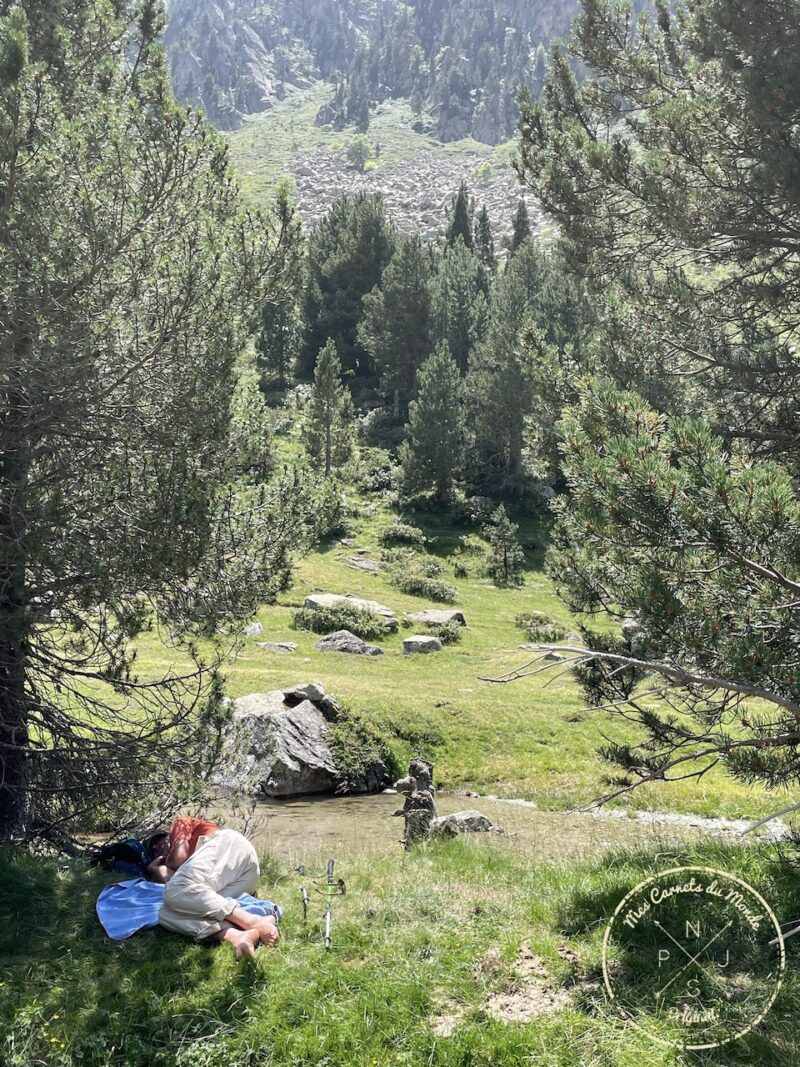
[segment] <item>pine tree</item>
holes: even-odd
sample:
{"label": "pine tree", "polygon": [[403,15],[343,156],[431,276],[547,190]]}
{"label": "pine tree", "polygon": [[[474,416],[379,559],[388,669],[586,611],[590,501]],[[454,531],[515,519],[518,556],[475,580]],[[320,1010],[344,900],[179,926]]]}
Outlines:
{"label": "pine tree", "polygon": [[517,538],[519,527],[511,522],[504,506],[500,505],[492,515],[490,523],[484,528],[484,533],[490,544],[487,562],[487,573],[497,586],[518,586],[524,584],[524,573],[525,559],[523,550]]}
{"label": "pine tree", "polygon": [[[541,101],[523,103],[521,174],[562,233],[568,264],[582,274],[600,310],[596,375],[583,382],[560,427],[568,486],[549,566],[572,609],[618,621],[635,616],[639,636],[585,634],[593,659],[580,671],[592,703],[613,708],[642,726],[641,744],[612,744],[604,751],[624,774],[612,796],[642,784],[701,775],[717,764],[739,779],[775,787],[796,787],[800,678],[797,672],[800,502],[797,497],[800,379],[795,348],[800,287],[796,137],[800,90],[794,74],[800,42],[796,0],[697,0],[674,8],[664,2],[636,25],[623,5],[585,0],[572,42],[555,52]],[[646,688],[659,687],[659,701],[638,700],[644,672]],[[578,85],[575,69],[593,72]]]}
{"label": "pine tree", "polygon": [[467,406],[470,413],[471,438],[469,467],[475,490],[490,495],[510,493],[517,495],[526,492],[532,459],[549,474],[548,466],[557,462],[555,424],[565,403],[572,399],[581,370],[590,369],[589,347],[595,325],[594,312],[579,281],[568,272],[559,252],[546,252],[532,241],[524,242],[495,284],[485,339],[474,348],[467,383]]}
{"label": "pine tree", "polygon": [[452,202],[446,236],[447,245],[453,246],[460,237],[467,249],[473,249],[473,206],[466,182],[462,181],[458,192]]}
{"label": "pine tree", "polygon": [[513,232],[511,242],[511,255],[516,253],[525,240],[531,237],[531,230],[527,205],[525,200],[521,199],[518,205],[513,224]]}
{"label": "pine tree", "polygon": [[477,257],[458,239],[453,246],[445,246],[440,255],[432,285],[432,312],[435,341],[445,342],[463,374],[467,372],[472,352],[485,333],[488,311],[488,283],[487,272]]}
{"label": "pine tree", "polygon": [[484,202],[476,218],[474,244],[475,252],[478,258],[489,271],[494,272],[497,265],[496,260],[494,239],[487,207]]}
{"label": "pine tree", "polygon": [[306,282],[304,298],[305,338],[298,365],[298,373],[304,378],[312,378],[317,355],[329,338],[335,341],[345,371],[368,377],[375,373],[374,362],[356,335],[363,312],[363,297],[378,285],[393,254],[396,241],[396,231],[387,219],[382,197],[359,194],[351,200],[342,196],[331,208],[311,233],[308,244]]}
{"label": "pine tree", "polygon": [[334,341],[329,340],[320,352],[317,362],[304,434],[304,444],[307,452],[327,479],[335,468],[343,466],[351,457],[353,450],[353,406],[349,391],[341,382],[342,367]]}
{"label": "pine tree", "polygon": [[385,271],[380,285],[364,297],[362,319],[358,329],[358,339],[373,359],[380,375],[382,388],[388,393],[394,393],[396,414],[416,394],[417,372],[431,352],[433,346],[431,312],[432,258],[429,250],[418,237],[400,239],[392,259]]}
{"label": "pine tree", "polygon": [[[285,582],[289,543],[298,537],[296,495],[239,490],[228,434],[237,363],[277,250],[264,237],[263,222],[245,213],[229,171],[224,143],[201,119],[173,104],[160,47],[161,5],[154,2],[99,4],[83,0],[4,3],[0,17],[0,183],[4,195],[0,227],[2,367],[0,397],[0,836],[60,833],[137,819],[148,805],[184,803],[209,771],[226,717],[219,670],[225,652],[215,635],[233,631]],[[135,642],[145,630],[176,634],[184,667],[136,677]],[[201,656],[194,639],[207,636]]]}
{"label": "pine tree", "polygon": [[277,247],[280,251],[272,263],[267,286],[267,298],[262,308],[256,341],[257,363],[263,387],[274,384],[283,391],[298,359],[302,335],[302,323],[300,307],[302,280],[302,241],[301,224],[292,201],[288,185],[281,183],[271,210],[271,220],[278,237]]}
{"label": "pine tree", "polygon": [[450,501],[454,486],[461,475],[463,463],[464,432],[462,406],[462,382],[458,367],[444,344],[440,344],[422,367],[418,377],[418,397],[409,405],[409,439],[401,450],[404,489],[407,493],[419,490],[433,490],[438,500],[445,504]]}

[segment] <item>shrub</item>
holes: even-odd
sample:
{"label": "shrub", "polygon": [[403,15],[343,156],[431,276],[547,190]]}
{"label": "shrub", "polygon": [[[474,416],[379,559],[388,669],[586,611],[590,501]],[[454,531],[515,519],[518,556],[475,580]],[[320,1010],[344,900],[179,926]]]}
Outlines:
{"label": "shrub", "polygon": [[390,583],[401,591],[409,595],[422,597],[437,602],[452,604],[456,603],[457,591],[454,586],[439,579],[430,577],[420,573],[397,568],[391,571],[388,577]]}
{"label": "shrub", "polygon": [[420,528],[399,521],[395,521],[381,532],[379,539],[380,543],[385,546],[398,545],[411,545],[419,547],[424,547],[428,540]]}
{"label": "shrub", "polygon": [[425,577],[434,578],[446,573],[446,567],[433,558],[423,558],[417,564],[417,572]]}
{"label": "shrub", "polygon": [[405,547],[396,547],[392,548],[383,548],[380,552],[380,559],[384,563],[391,569],[403,567],[410,568],[417,557],[416,552],[412,549]]}
{"label": "shrub", "polygon": [[439,638],[443,645],[456,644],[462,640],[463,632],[463,627],[457,622],[452,620],[445,623],[430,627],[430,632],[435,636]]}
{"label": "shrub", "polygon": [[467,498],[458,497],[451,507],[451,513],[456,522],[472,525],[482,525],[489,521],[497,503],[487,496],[471,496]]}
{"label": "shrub", "polygon": [[394,492],[399,488],[399,482],[400,468],[394,461],[390,453],[384,449],[372,448],[363,451],[356,465],[354,479],[355,487],[366,493],[375,493],[387,490]]}
{"label": "shrub", "polygon": [[313,525],[313,532],[315,539],[320,540],[335,536],[340,537],[349,533],[348,510],[345,495],[341,488],[332,480],[326,480],[320,485],[315,495],[312,515]]}
{"label": "shrub", "polygon": [[303,608],[294,613],[293,624],[295,629],[304,630],[323,635],[346,629],[365,640],[372,640],[382,638],[393,628],[378,616],[359,608],[343,605],[335,607],[318,609]]}
{"label": "shrub", "polygon": [[383,408],[375,408],[365,414],[358,419],[357,425],[362,441],[369,446],[392,450],[397,448],[406,438],[407,434],[405,423],[400,419],[395,418],[391,409]]}
{"label": "shrub", "polygon": [[567,629],[556,620],[542,612],[528,612],[519,614],[516,618],[516,625],[524,631],[529,642],[553,643],[563,640],[567,635]]}
{"label": "shrub", "polygon": [[[341,778],[340,792],[360,792],[377,790],[397,780],[404,773],[398,759],[391,735],[366,719],[365,714],[343,707],[334,721],[328,728],[326,739]],[[381,775],[381,764],[385,769]]]}

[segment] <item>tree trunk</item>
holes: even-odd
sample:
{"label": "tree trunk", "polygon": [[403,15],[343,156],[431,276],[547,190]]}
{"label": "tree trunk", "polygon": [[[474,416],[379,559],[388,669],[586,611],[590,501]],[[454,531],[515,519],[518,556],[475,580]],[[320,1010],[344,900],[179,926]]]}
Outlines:
{"label": "tree trunk", "polygon": [[[2,434],[2,452],[0,456],[0,838],[7,838],[24,829],[28,817],[27,762],[29,751],[28,714],[26,688],[26,651],[29,635],[29,624],[26,601],[26,557],[27,519],[23,499],[30,470],[30,450],[23,428],[21,413],[22,404],[18,389],[12,386],[6,393],[7,409]],[[19,370],[26,366],[25,353],[20,351]]]}

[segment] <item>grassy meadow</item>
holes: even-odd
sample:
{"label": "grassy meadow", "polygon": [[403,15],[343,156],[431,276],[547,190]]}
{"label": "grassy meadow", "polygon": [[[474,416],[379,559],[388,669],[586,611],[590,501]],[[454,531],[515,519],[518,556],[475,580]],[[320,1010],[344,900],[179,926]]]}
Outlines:
{"label": "grassy meadow", "polygon": [[[544,571],[542,547],[527,548],[526,582],[520,589],[500,589],[480,573],[480,558],[470,556],[470,577],[457,579],[447,561],[462,534],[476,538],[475,528],[456,527],[442,514],[403,513],[432,539],[426,551],[448,568],[442,578],[457,588],[457,605],[468,621],[461,642],[429,655],[403,656],[402,639],[415,630],[402,628],[379,642],[385,655],[370,657],[316,651],[319,635],[292,628],[293,615],[310,592],[349,593],[379,601],[401,615],[437,604],[398,592],[384,575],[354,570],[346,561],[357,548],[368,548],[367,558],[380,558],[379,533],[394,517],[386,508],[353,495],[350,536],[356,543],[348,548],[335,539],[300,560],[292,589],[258,614],[264,633],[244,640],[243,650],[226,669],[227,691],[234,697],[319,679],[333,696],[397,738],[401,759],[420,751],[435,762],[437,779],[445,789],[465,789],[533,800],[544,809],[564,809],[590,801],[605,791],[603,776],[612,770],[595,755],[606,734],[630,738],[632,729],[610,712],[586,711],[580,691],[563,665],[554,664],[549,671],[505,685],[483,681],[530,662],[531,655],[517,647],[528,639],[514,621],[521,612],[542,611],[570,626],[571,620]],[[782,798],[768,797],[762,788],[735,783],[722,773],[709,773],[699,783],[685,782],[643,788],[626,798],[632,810],[645,808],[730,817],[753,816],[764,812],[765,803],[778,807]],[[140,644],[140,663],[147,672],[165,670],[175,662],[175,652],[153,636]],[[541,547],[546,539],[546,518],[519,518],[522,543]],[[258,646],[268,641],[294,641],[299,646],[293,654],[272,653]]]}

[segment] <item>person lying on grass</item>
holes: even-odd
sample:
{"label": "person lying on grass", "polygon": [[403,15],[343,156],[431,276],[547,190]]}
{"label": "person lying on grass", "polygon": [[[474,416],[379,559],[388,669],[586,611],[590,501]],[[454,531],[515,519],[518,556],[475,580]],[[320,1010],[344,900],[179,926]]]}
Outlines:
{"label": "person lying on grass", "polygon": [[147,869],[149,878],[165,884],[164,898],[159,913],[159,925],[202,941],[207,938],[228,942],[234,947],[237,959],[252,958],[258,945],[274,946],[280,938],[275,919],[250,914],[238,905],[238,896],[256,889],[261,874],[254,846],[242,834],[199,818],[183,817],[175,820],[169,829],[152,835],[146,843],[149,853],[155,857]]}

